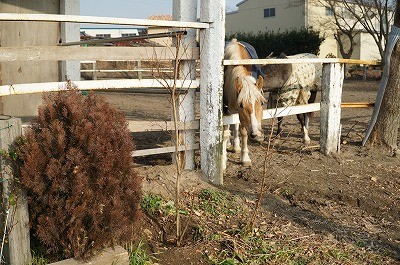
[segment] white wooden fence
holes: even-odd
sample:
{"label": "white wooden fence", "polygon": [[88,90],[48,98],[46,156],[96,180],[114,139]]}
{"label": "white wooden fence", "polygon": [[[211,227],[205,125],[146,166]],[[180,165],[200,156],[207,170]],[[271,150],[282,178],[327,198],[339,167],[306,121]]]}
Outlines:
{"label": "white wooden fence", "polygon": [[[342,63],[370,64],[370,61],[346,60],[333,58],[321,59],[269,59],[247,60],[222,60],[224,36],[223,23],[216,23],[211,28],[208,24],[224,21],[223,12],[207,12],[208,9],[212,10],[223,9],[223,5],[218,1],[204,1],[201,7],[203,16],[201,20],[209,23],[170,21],[162,21],[58,15],[0,13],[0,21],[44,21],[90,23],[151,26],[157,25],[179,28],[186,28],[200,29],[202,51],[193,45],[180,50],[178,56],[188,62],[200,59],[200,69],[201,75],[200,84],[194,77],[178,82],[178,87],[192,92],[200,86],[201,116],[200,120],[195,120],[193,116],[189,119],[185,116],[179,117],[179,125],[182,131],[194,131],[200,129],[200,143],[196,143],[193,134],[191,141],[183,141],[178,150],[192,151],[201,147],[201,161],[203,170],[210,180],[219,184],[223,183],[219,160],[220,156],[219,151],[222,138],[221,133],[222,124],[238,123],[238,116],[234,115],[222,118],[221,101],[222,65],[253,64],[319,63],[323,63],[322,102],[302,106],[298,106],[275,110],[264,110],[263,119],[321,110],[321,150],[326,154],[339,151],[341,94],[343,77]],[[54,47],[0,47],[0,62],[25,61],[56,60],[128,60],[171,60],[175,59],[177,48],[173,47],[85,47],[58,46]],[[146,79],[118,79],[120,80],[79,81],[74,82],[80,90],[135,88],[161,88],[165,87],[159,81]],[[64,83],[59,82],[49,83],[8,85],[0,86],[0,96],[29,93],[39,93],[45,91],[58,91]],[[145,122],[133,121],[129,123],[129,128],[134,132],[160,130],[173,130],[172,122]],[[137,156],[170,152],[175,152],[173,146],[155,149],[135,151],[132,155]],[[190,98],[189,103],[179,102],[183,113],[194,112],[194,97]],[[189,163],[186,168],[193,168],[193,159],[186,159]],[[179,15],[180,5],[186,5],[181,1],[177,1]],[[191,14],[191,19],[195,20],[195,14]],[[171,85],[173,80],[168,80]]]}
{"label": "white wooden fence", "polygon": [[[222,97],[223,65],[244,64],[289,63],[323,63],[322,94],[322,104],[313,104],[274,110],[265,110],[263,115],[264,119],[276,116],[284,116],[313,111],[321,110],[321,151],[326,154],[338,152],[340,143],[340,112],[343,75],[343,68],[341,64],[347,61],[336,59],[310,59],[306,61],[292,60],[259,60],[223,61],[224,40],[225,32],[224,24],[225,16],[225,0],[206,0],[200,1],[200,22],[196,22],[197,8],[197,0],[174,0],[174,17],[176,21],[163,21],[79,16],[40,14],[22,14],[0,13],[0,21],[33,21],[91,23],[120,25],[159,26],[188,29],[188,35],[183,42],[185,49],[179,49],[175,47],[97,47],[49,46],[31,47],[0,47],[0,62],[27,61],[108,60],[174,60],[177,56],[185,61],[184,66],[183,78],[178,84],[178,88],[187,89],[186,95],[178,100],[180,109],[178,117],[180,129],[185,132],[182,139],[175,139],[181,143],[178,151],[186,151],[186,168],[194,168],[194,150],[200,147],[201,165],[203,171],[210,181],[219,184],[223,183],[221,166],[222,144],[222,125],[236,123],[238,119],[237,115],[222,118]],[[126,80],[79,81],[73,82],[82,90],[144,87],[163,88],[162,84],[156,80]],[[65,84],[60,82],[49,83],[8,85],[0,86],[0,96],[19,94],[36,93],[47,91],[58,91]],[[155,128],[172,129],[172,124],[168,122],[157,123],[153,122],[147,123],[132,122],[128,125],[132,131],[155,130]],[[194,88],[200,87],[200,121],[194,120]],[[153,150],[139,150],[132,155],[146,155],[150,153],[163,153],[176,151],[172,146],[161,149]],[[200,59],[200,83],[195,80],[193,62]],[[196,48],[195,41],[195,29],[200,30],[200,46]],[[200,143],[196,143],[194,135],[196,129],[200,129]],[[354,63],[363,64],[358,61]]]}

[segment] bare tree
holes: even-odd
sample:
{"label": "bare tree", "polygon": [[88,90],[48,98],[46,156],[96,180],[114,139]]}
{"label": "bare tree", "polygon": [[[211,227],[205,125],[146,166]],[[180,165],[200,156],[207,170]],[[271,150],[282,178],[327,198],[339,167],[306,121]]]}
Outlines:
{"label": "bare tree", "polygon": [[350,58],[356,45],[355,36],[363,31],[371,35],[379,51],[381,62],[385,64],[385,49],[390,29],[390,25],[393,20],[394,14],[394,8],[395,4],[393,0],[298,0],[289,4],[289,7],[300,5],[304,5],[304,1],[308,1],[309,6],[324,6],[329,9],[330,14],[334,19],[319,19],[320,26],[326,29],[330,29],[334,31],[334,37],[339,46],[340,52],[343,58]]}
{"label": "bare tree", "polygon": [[[381,86],[378,93],[376,103],[377,107],[375,107],[373,117],[371,121],[370,127],[363,141],[363,145],[369,139],[369,145],[381,145],[387,147],[393,155],[399,154],[398,147],[398,134],[400,123],[400,40],[400,0],[397,0],[396,14],[394,20],[394,26],[390,37],[390,41],[388,46],[386,58],[390,60],[385,67],[383,76],[381,82]],[[369,138],[369,132],[372,128],[371,136]],[[376,124],[374,121],[376,116]]]}
{"label": "bare tree", "polygon": [[351,14],[355,20],[359,23],[366,32],[371,35],[378,48],[382,64],[385,64],[385,49],[390,29],[390,24],[393,19],[393,1],[389,0],[321,0],[327,4],[336,2],[336,5],[342,8],[333,8],[335,14],[335,10],[342,9]]}
{"label": "bare tree", "polygon": [[[355,40],[356,35],[360,33],[358,27],[360,25],[359,21],[351,18],[350,13],[346,9],[337,7],[337,0],[318,0],[320,4],[327,7],[333,18],[333,20],[326,20],[326,24],[331,24],[332,28],[337,28],[334,32],[334,37],[338,44],[340,53],[344,59],[350,59],[353,53],[354,49],[357,44]],[[325,26],[324,24],[320,26]]]}

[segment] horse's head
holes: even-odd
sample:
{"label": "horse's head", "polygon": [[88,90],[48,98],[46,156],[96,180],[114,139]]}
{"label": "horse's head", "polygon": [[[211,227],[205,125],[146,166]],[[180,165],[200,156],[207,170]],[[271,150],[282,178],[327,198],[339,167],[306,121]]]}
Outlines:
{"label": "horse's head", "polygon": [[235,81],[235,85],[237,94],[237,106],[240,122],[242,127],[246,128],[249,134],[249,139],[259,142],[263,141],[264,137],[261,126],[262,116],[263,111],[262,106],[265,101],[265,99],[262,93],[263,81],[262,76],[259,76],[257,80],[253,77],[249,75],[245,76],[237,77]]}

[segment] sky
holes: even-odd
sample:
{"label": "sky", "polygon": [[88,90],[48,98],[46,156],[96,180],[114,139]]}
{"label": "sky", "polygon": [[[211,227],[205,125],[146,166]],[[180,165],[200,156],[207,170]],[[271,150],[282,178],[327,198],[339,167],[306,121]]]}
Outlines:
{"label": "sky", "polygon": [[[172,14],[172,0],[101,0],[80,0],[80,9],[81,15],[88,16],[116,17],[127,18],[146,19],[149,15]],[[242,0],[226,0],[226,6],[227,10],[231,10],[236,8],[236,4]]]}

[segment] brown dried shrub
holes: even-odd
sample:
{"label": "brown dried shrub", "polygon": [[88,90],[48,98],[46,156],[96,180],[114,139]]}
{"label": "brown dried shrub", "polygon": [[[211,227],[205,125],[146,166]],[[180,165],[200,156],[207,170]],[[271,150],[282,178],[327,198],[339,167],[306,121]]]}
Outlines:
{"label": "brown dried shrub", "polygon": [[39,109],[38,119],[30,127],[25,135],[25,139],[18,147],[21,184],[27,189],[28,195],[30,221],[32,232],[48,250],[49,254],[61,253],[65,258],[74,257],[87,258],[101,249],[131,240],[134,232],[134,222],[137,221],[141,194],[140,187],[140,180],[133,170],[131,153],[134,149],[134,144],[122,113],[115,110],[101,97],[91,93],[86,97],[75,89],[54,93],[43,94],[43,104]]}

